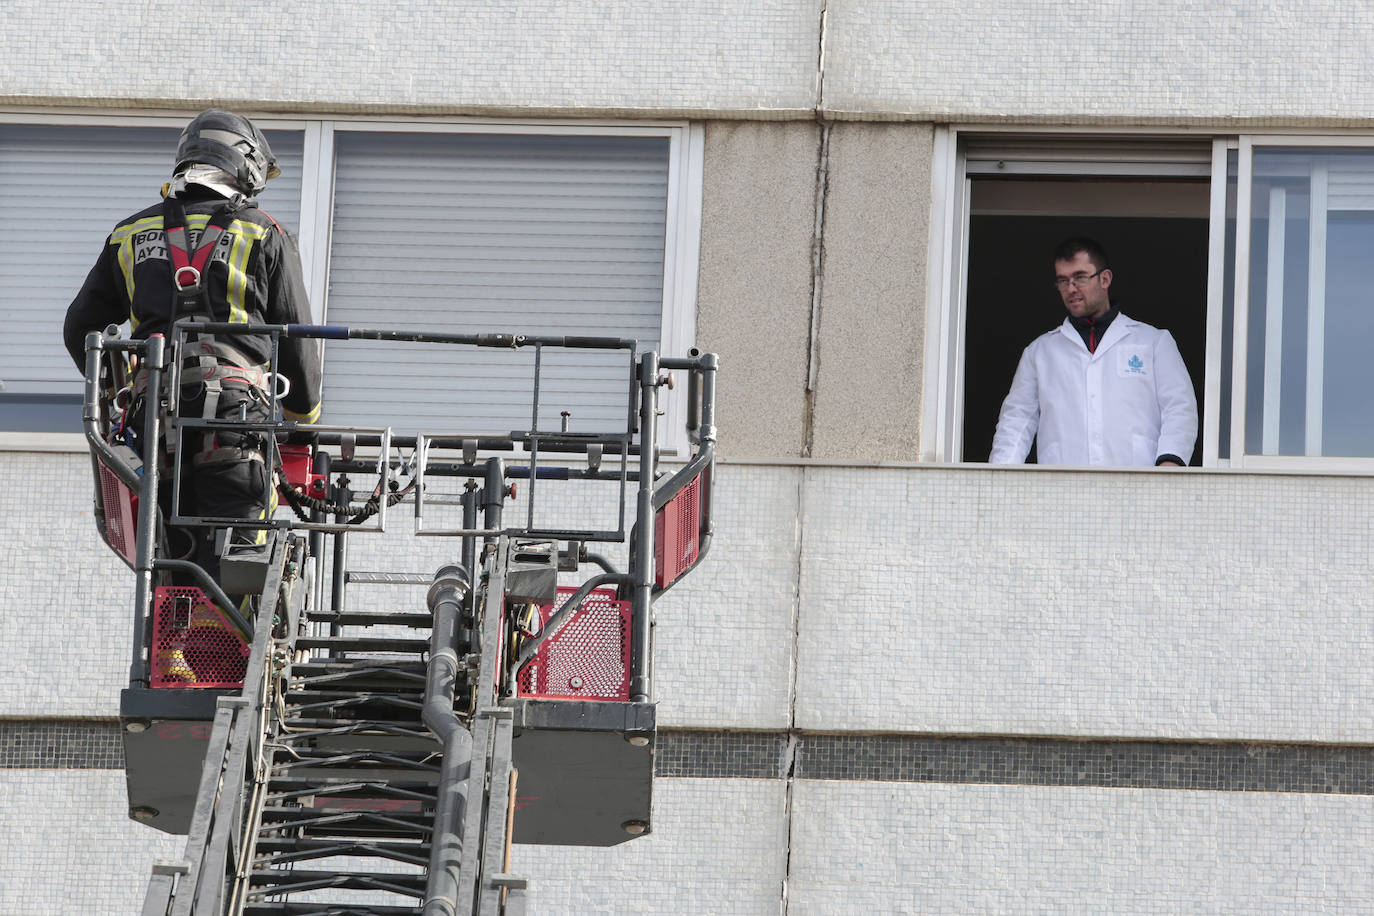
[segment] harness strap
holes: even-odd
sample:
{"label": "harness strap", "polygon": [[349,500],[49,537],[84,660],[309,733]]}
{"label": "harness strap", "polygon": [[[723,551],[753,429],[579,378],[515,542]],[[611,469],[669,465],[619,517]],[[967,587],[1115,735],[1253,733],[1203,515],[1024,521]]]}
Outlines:
{"label": "harness strap", "polygon": [[202,278],[210,257],[241,205],[241,198],[235,198],[212,213],[209,221],[200,234],[195,249],[191,248],[184,205],[178,198],[169,196],[163,201],[163,225],[168,259],[172,274],[174,293],[172,320],[180,313],[192,313],[199,311],[214,320],[208,297]]}

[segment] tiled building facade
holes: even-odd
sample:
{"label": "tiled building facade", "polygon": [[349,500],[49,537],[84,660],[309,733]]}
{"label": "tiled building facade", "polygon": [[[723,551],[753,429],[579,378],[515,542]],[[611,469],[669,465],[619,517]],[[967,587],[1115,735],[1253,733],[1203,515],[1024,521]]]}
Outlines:
{"label": "tiled building facade", "polygon": [[[1231,191],[1265,181],[1265,149],[1374,150],[1374,15],[1349,4],[1266,2],[1219,10],[1194,3],[688,3],[359,5],[345,18],[329,3],[243,3],[214,27],[220,54],[202,66],[184,49],[187,7],[25,2],[7,6],[0,125],[174,123],[210,103],[325,134],[339,124],[619,131],[653,125],[681,132],[670,165],[664,338],[722,354],[718,537],[710,561],[657,609],[655,671],[660,727],[653,834],[610,850],[517,847],[514,869],[531,875],[533,912],[681,913],[1016,912],[1366,912],[1374,899],[1374,636],[1367,563],[1373,494],[1363,454],[1300,453],[1251,440],[1265,399],[1231,355],[1244,282],[1263,288],[1262,249],[1235,213],[1275,199]],[[0,675],[0,820],[11,851],[0,871],[0,914],[135,912],[151,860],[176,856],[181,843],[126,820],[115,715],[128,664],[130,578],[94,534],[85,453],[76,437],[16,429],[0,432],[0,632],[12,663]],[[1062,203],[1086,186],[1145,221],[1171,218],[1164,199],[1191,194],[1177,212],[1202,225],[1197,312],[1172,316],[1192,333],[1204,420],[1196,467],[1182,472],[988,467],[975,459],[974,378],[963,374],[984,338],[972,304],[998,243],[986,219],[1043,218],[1048,233],[1087,212]],[[447,547],[428,539],[419,554],[391,542],[368,549],[405,571],[432,571]],[[0,263],[7,301],[26,267]],[[320,275],[312,285],[326,308],[341,294]],[[1172,277],[1190,270],[1174,257],[1149,267]],[[1370,206],[1356,201],[1339,212],[1354,221]],[[1359,415],[1331,407],[1327,427]],[[1230,271],[1239,250],[1252,269]]]}

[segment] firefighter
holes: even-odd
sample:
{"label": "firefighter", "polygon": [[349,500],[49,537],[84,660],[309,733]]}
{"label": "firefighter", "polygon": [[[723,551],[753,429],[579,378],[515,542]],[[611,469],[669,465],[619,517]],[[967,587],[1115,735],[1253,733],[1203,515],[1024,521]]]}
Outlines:
{"label": "firefighter", "polygon": [[[169,333],[177,319],[240,323],[307,323],[311,321],[295,238],[256,205],[268,179],[281,174],[265,137],[247,118],[221,109],[207,109],[191,120],[180,136],[171,180],[162,187],[163,200],[121,221],[110,234],[96,262],[65,315],[64,342],[74,362],[84,370],[86,334],[128,321],[135,339]],[[311,424],[319,417],[321,384],[319,347],[315,339],[280,339],[278,365],[270,366],[271,341],[266,336],[212,335],[191,335],[182,358],[178,416],[269,422],[269,386],[276,386],[285,419]],[[263,519],[276,507],[262,432],[190,431],[181,445],[183,480],[178,506],[182,515]],[[213,530],[167,530],[166,552],[174,558],[191,559],[219,578]],[[168,444],[139,443],[144,462],[170,450]],[[264,533],[247,529],[235,538],[261,542]],[[149,400],[135,374],[132,397]],[[137,406],[130,410],[132,430],[142,429]],[[169,492],[160,499],[166,514]]]}

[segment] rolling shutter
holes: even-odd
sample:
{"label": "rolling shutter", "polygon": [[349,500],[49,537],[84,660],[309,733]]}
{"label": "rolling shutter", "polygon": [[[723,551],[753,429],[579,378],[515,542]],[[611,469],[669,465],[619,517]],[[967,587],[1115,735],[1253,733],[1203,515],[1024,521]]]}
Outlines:
{"label": "rolling shutter", "polygon": [[1009,134],[968,135],[963,143],[967,174],[971,176],[1142,176],[1187,178],[1210,176],[1212,148],[1211,139],[1165,138],[1128,135],[1100,136],[1065,134],[1038,137]]}
{"label": "rolling shutter", "polygon": [[[335,139],[336,169],[327,321],[332,324],[455,333],[502,332],[635,338],[643,349],[657,346],[661,327],[669,141],[660,137],[340,132]],[[324,422],[393,427],[398,432],[501,432],[529,428],[533,351],[480,350],[418,344],[330,341],[326,349]],[[540,429],[558,429],[560,411],[571,411],[574,432],[624,429],[629,355],[549,350],[543,354]]]}
{"label": "rolling shutter", "polygon": [[[0,335],[0,429],[79,430],[79,412],[54,424],[23,405],[77,402],[82,382],[61,341],[66,308],[83,282],[112,227],[123,218],[155,202],[172,165],[180,128],[0,124],[0,318],[5,332]],[[301,132],[268,132],[284,174],[263,194],[263,203],[293,228],[299,224],[300,174],[302,142]]]}

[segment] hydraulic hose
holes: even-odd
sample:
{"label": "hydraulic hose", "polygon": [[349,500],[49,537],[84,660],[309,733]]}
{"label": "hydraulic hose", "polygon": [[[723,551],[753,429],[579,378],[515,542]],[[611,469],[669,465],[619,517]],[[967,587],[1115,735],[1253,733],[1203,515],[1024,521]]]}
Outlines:
{"label": "hydraulic hose", "polygon": [[473,750],[472,736],[454,712],[456,684],[461,670],[457,650],[457,636],[464,602],[470,591],[471,575],[459,565],[448,565],[438,571],[426,599],[434,617],[422,720],[444,746],[431,843],[431,852],[423,913],[427,916],[454,916],[458,915],[459,871],[463,847],[463,824],[468,802],[468,782]]}

